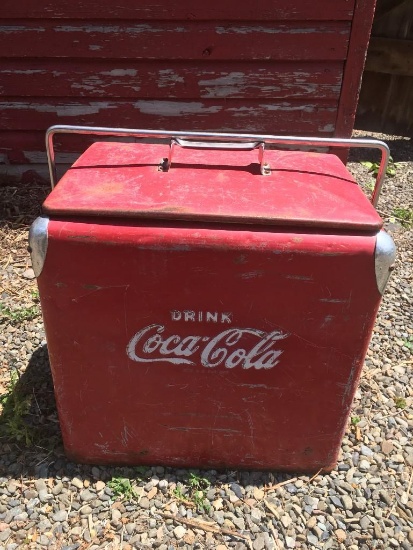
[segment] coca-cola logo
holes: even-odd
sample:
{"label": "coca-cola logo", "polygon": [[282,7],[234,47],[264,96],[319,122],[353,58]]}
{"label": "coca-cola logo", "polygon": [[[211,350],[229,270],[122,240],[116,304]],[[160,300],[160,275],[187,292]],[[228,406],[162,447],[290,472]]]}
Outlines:
{"label": "coca-cola logo", "polygon": [[279,358],[283,351],[277,348],[277,343],[289,335],[278,331],[267,332],[251,328],[238,328],[232,327],[219,333],[212,337],[199,335],[181,336],[177,334],[170,334],[164,325],[152,324],[141,329],[132,337],[127,346],[127,354],[130,359],[139,363],[167,362],[174,364],[193,365],[200,361],[203,366],[210,368],[222,366],[229,369],[237,367],[245,369],[271,369],[279,363]]}

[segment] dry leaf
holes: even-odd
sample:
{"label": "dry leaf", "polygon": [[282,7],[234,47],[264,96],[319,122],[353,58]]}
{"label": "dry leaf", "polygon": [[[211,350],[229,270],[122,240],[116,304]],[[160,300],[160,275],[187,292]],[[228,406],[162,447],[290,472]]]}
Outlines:
{"label": "dry leaf", "polygon": [[147,498],[150,500],[157,494],[157,490],[158,491],[156,487],[153,487],[147,494]]}

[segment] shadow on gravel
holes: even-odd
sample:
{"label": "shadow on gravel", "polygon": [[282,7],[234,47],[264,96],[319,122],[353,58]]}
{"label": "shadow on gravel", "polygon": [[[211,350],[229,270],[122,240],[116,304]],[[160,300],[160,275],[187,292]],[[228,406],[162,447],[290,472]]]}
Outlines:
{"label": "shadow on gravel", "polygon": [[2,474],[9,474],[14,476],[28,474],[30,467],[41,463],[45,456],[50,456],[62,449],[60,429],[58,421],[48,354],[46,344],[34,351],[24,372],[20,375],[16,370],[11,372],[11,382],[7,393],[1,397],[2,405],[2,412],[0,416],[0,443],[3,459],[0,465],[0,470],[6,469]]}
{"label": "shadow on gravel", "polygon": [[[413,139],[395,139],[391,140],[385,141],[390,149],[390,153],[394,162],[409,162],[413,161]],[[350,150],[349,158],[349,162],[363,162],[361,161],[379,162],[381,155],[378,150],[370,149],[359,149],[355,148]],[[366,139],[369,136],[365,136]]]}
{"label": "shadow on gravel", "polygon": [[55,400],[47,346],[44,345],[35,350],[24,372],[20,376],[16,370],[8,392],[0,397],[3,409],[0,416],[0,478],[16,479],[20,477],[49,478],[66,476],[87,479],[115,480],[122,483],[126,480],[141,480],[148,479],[155,473],[161,478],[166,474],[172,477],[184,487],[190,488],[188,495],[224,482],[229,483],[235,492],[239,491],[239,487],[270,485],[277,483],[285,484],[295,476],[291,473],[252,471],[224,470],[220,471],[183,468],[140,466],[100,466],[72,463],[64,454]]}

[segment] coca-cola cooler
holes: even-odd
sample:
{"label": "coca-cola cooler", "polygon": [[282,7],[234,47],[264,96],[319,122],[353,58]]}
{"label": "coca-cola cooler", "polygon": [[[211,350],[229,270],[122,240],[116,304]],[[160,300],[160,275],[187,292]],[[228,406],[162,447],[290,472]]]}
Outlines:
{"label": "coca-cola cooler", "polygon": [[267,146],[322,147],[377,147],[383,156],[373,202],[377,199],[387,155],[387,145],[376,141],[244,136],[230,134],[150,132],[61,126],[49,129],[48,142],[52,181],[55,177],[53,136],[58,133],[85,133],[170,139],[169,143],[96,142],[85,151],[56,185],[43,205],[43,215],[34,222],[30,234],[32,261],[38,283],[65,452],[73,460],[92,463],[147,464],[219,468],[226,467],[304,471],[332,470],[335,464],[382,294],[394,260],[395,250],[392,240],[382,229],[382,219],[341,161],[334,154],[276,149]]}

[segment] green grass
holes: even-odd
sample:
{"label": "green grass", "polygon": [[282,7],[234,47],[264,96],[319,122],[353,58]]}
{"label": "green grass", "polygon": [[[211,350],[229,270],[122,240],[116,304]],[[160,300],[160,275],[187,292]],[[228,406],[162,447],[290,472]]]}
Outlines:
{"label": "green grass", "polygon": [[403,343],[404,346],[411,350],[413,349],[413,336],[410,336],[410,337],[404,340]]}
{"label": "green grass", "polygon": [[123,469],[118,467],[115,471],[115,474],[107,484],[109,488],[113,491],[114,496],[119,499],[131,501],[139,497],[136,491],[135,484],[140,482],[146,477],[147,467],[143,466],[138,466],[136,467]]}
{"label": "green grass", "polygon": [[209,480],[190,472],[189,478],[185,484],[178,484],[172,493],[176,499],[185,502],[192,502],[199,511],[209,511],[210,507],[209,501],[205,498],[205,492],[210,486]]}
{"label": "green grass", "polygon": [[178,485],[173,491],[173,495],[176,499],[181,500],[186,500],[186,496],[183,489],[181,485]]}
{"label": "green grass", "polygon": [[0,402],[2,407],[2,411],[0,423],[0,436],[23,443],[27,446],[33,446],[35,436],[33,428],[29,427],[25,420],[30,411],[31,403],[31,397],[23,394],[19,391],[18,386],[19,377],[17,371],[13,371],[11,377],[7,393],[0,397]]}
{"label": "green grass", "polygon": [[361,420],[362,419],[358,416],[352,416],[351,419],[351,425],[353,426],[357,426],[357,425]]}
{"label": "green grass", "polygon": [[406,404],[406,400],[402,397],[396,397],[394,400],[396,408],[402,409],[406,408],[407,402]]}
{"label": "green grass", "polygon": [[114,496],[123,500],[132,500],[138,497],[138,496],[132,484],[130,479],[122,477],[114,477],[108,482],[108,486],[113,492]]}
{"label": "green grass", "polygon": [[413,211],[407,208],[395,208],[393,211],[393,217],[399,221],[405,227],[409,228],[413,226]]}
{"label": "green grass", "polygon": [[188,482],[189,487],[190,491],[190,497],[198,509],[202,511],[204,510],[207,511],[210,509],[209,501],[205,497],[205,492],[210,486],[209,480],[203,477],[197,475],[191,472]]}
{"label": "green grass", "polygon": [[[388,165],[386,171],[386,175],[391,177],[395,176],[397,169],[400,165],[400,163],[395,163],[392,157],[390,156]],[[364,161],[360,163],[368,169],[368,171],[372,173],[372,175],[377,176],[378,172],[379,172],[380,164],[378,163],[373,163],[368,161]]]}
{"label": "green grass", "polygon": [[26,321],[31,320],[37,317],[40,313],[39,306],[35,305],[28,307],[19,307],[11,309],[0,302],[0,317],[4,319],[13,325],[18,325]]}

